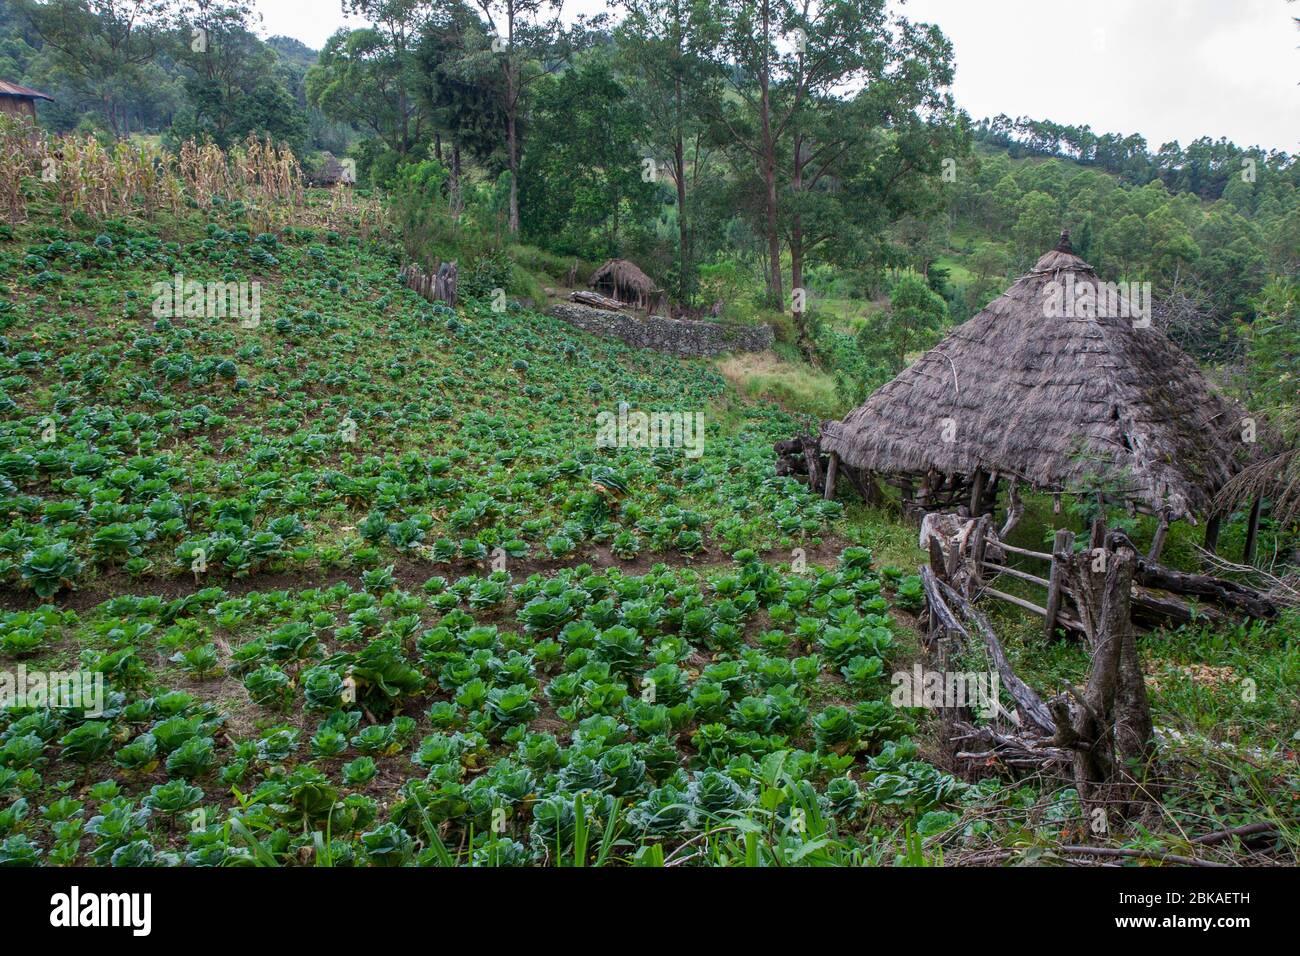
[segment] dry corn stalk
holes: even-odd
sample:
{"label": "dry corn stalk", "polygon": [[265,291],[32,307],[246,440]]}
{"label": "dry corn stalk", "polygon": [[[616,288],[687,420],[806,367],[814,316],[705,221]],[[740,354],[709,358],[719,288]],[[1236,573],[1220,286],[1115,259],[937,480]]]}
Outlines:
{"label": "dry corn stalk", "polygon": [[245,204],[251,226],[261,232],[290,223],[305,197],[302,171],[290,147],[252,136],[226,153],[212,143],[185,142],[175,159],[152,146],[121,142],[108,149],[92,136],[51,136],[27,124],[0,117],[0,213],[8,223],[26,221],[28,196],[42,189],[60,206],[65,219],[81,212],[96,217],[137,214],[150,219],[163,209],[180,216],[188,193],[200,209],[211,210],[216,197]]}
{"label": "dry corn stalk", "polygon": [[5,222],[13,224],[26,221],[26,197],[24,184],[38,177],[48,150],[45,131],[34,130],[29,124],[6,117],[0,117],[0,212]]}

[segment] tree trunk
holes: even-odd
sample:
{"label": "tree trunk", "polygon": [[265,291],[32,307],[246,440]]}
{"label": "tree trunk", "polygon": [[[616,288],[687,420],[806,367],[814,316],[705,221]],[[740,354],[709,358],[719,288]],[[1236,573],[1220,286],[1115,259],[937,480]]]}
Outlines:
{"label": "tree trunk", "polygon": [[458,223],[462,212],[461,174],[461,162],[460,149],[458,141],[453,141],[452,146],[450,184],[450,206],[453,220]]}
{"label": "tree trunk", "polygon": [[102,109],[103,109],[111,131],[115,140],[122,138],[116,108],[112,100],[109,96],[106,95],[101,97]]}
{"label": "tree trunk", "polygon": [[409,118],[407,113],[405,84],[399,84],[398,93],[398,114],[401,123],[399,149],[399,154],[404,157],[408,152],[410,145]]}
{"label": "tree trunk", "polygon": [[797,344],[803,356],[810,364],[816,362],[816,350],[814,341],[806,319],[806,290],[803,290],[803,255],[800,213],[794,212],[790,238],[792,291],[792,313],[797,332]]}
{"label": "tree trunk", "polygon": [[689,300],[689,245],[686,209],[686,191],[684,157],[684,145],[680,122],[682,93],[680,79],[677,80],[678,122],[674,144],[674,159],[676,170],[676,181],[679,242],[679,298],[684,304]]}
{"label": "tree trunk", "polygon": [[512,237],[518,235],[520,226],[518,202],[518,157],[516,127],[516,108],[512,105],[507,117],[508,149],[508,161],[511,177],[509,199],[509,213],[508,228]]}
{"label": "tree trunk", "polygon": [[675,3],[672,13],[675,67],[673,80],[675,105],[673,154],[675,167],[679,242],[679,299],[684,304],[688,303],[690,290],[689,275],[689,242],[686,206],[686,179],[683,123],[685,94],[680,65],[683,54],[682,11],[679,3]]}
{"label": "tree trunk", "polygon": [[1063,695],[1053,700],[1059,743],[1074,749],[1076,786],[1093,825],[1104,821],[1107,808],[1115,808],[1127,815],[1139,802],[1153,753],[1153,729],[1130,611],[1131,588],[1137,557],[1131,548],[1123,546],[1097,554],[1087,552],[1074,556],[1068,565],[1081,621],[1090,646],[1092,658],[1087,683],[1082,692],[1072,691],[1072,699]]}
{"label": "tree trunk", "polygon": [[[799,203],[804,181],[804,136],[800,133],[794,137],[792,164],[791,190],[794,201],[789,242],[791,254],[792,298],[792,311],[797,333],[797,343],[805,359],[811,364],[815,364],[816,349],[811,332],[806,321],[807,293],[803,286],[803,260],[804,256],[801,209]],[[800,111],[803,98],[803,78],[805,74],[805,52],[800,48],[797,55],[799,81],[795,85],[795,113]]]}
{"label": "tree trunk", "polygon": [[[759,74],[760,94],[760,112],[762,143],[761,171],[764,179],[766,206],[766,237],[769,262],[770,292],[773,307],[782,313],[784,309],[783,285],[780,259],[780,243],[778,231],[778,201],[776,183],[776,169],[777,165],[776,146],[772,135],[769,66],[766,51]],[[769,4],[763,3],[763,40],[770,37],[771,28]]]}
{"label": "tree trunk", "polygon": [[[780,245],[777,227],[777,195],[775,177],[775,157],[765,158],[764,167],[767,201],[766,225],[772,306],[779,312],[784,312],[784,302],[783,285],[780,258]],[[765,114],[764,126],[767,127],[767,118]]]}
{"label": "tree trunk", "polygon": [[508,149],[508,166],[511,176],[509,200],[509,212],[508,227],[511,237],[517,237],[520,229],[518,202],[518,180],[519,164],[517,126],[520,92],[517,87],[520,81],[513,60],[515,55],[514,38],[515,6],[508,3],[506,10],[507,21],[506,54],[504,61]]}

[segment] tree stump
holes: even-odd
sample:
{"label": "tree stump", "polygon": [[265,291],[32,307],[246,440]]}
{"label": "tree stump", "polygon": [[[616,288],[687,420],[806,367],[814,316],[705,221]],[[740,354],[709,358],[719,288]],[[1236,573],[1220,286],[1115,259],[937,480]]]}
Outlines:
{"label": "tree stump", "polygon": [[454,308],[457,302],[458,271],[457,263],[453,261],[441,263],[434,281],[434,298],[446,303]]}
{"label": "tree stump", "polygon": [[1131,814],[1151,796],[1145,785],[1153,757],[1153,728],[1130,610],[1131,588],[1137,557],[1131,548],[1124,546],[1076,555],[1066,564],[1092,657],[1088,679],[1083,691],[1073,688],[1053,699],[1051,706],[1057,727],[1056,744],[1073,750],[1076,787],[1086,812],[1117,810],[1123,817]]}

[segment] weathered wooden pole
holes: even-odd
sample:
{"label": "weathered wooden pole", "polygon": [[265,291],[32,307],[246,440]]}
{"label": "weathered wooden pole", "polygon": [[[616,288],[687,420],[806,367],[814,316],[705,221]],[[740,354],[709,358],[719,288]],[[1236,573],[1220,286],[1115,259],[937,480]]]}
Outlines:
{"label": "weathered wooden pole", "polygon": [[803,441],[803,449],[808,472],[808,482],[810,490],[814,492],[824,487],[822,483],[823,479],[820,463],[820,450],[819,443],[816,439],[808,438]]}
{"label": "weathered wooden pole", "polygon": [[1258,527],[1263,496],[1257,495],[1253,502],[1249,517],[1246,538],[1243,553],[1242,563],[1248,565],[1253,563],[1256,553]]}
{"label": "weathered wooden pole", "polygon": [[971,516],[976,518],[981,512],[985,479],[985,474],[982,468],[977,468],[972,478],[972,484],[969,507]]}
{"label": "weathered wooden pole", "polygon": [[1009,498],[1006,517],[1003,525],[999,532],[999,538],[1005,541],[1018,523],[1023,513],[1024,507],[1019,497],[1017,480],[1013,477],[1010,483]]}
{"label": "weathered wooden pole", "polygon": [[932,483],[933,469],[929,469],[921,479],[920,486],[915,498],[915,502],[918,508],[926,511],[929,507],[932,490]]}
{"label": "weathered wooden pole", "polygon": [[1159,522],[1150,548],[1147,557],[1147,561],[1153,563],[1157,562],[1164,545],[1169,528],[1169,521],[1168,512],[1162,509],[1159,516]]}
{"label": "weathered wooden pole", "polygon": [[1105,546],[1105,542],[1107,530],[1107,522],[1104,511],[1094,519],[1091,527],[1090,550],[1094,551]]}
{"label": "weathered wooden pole", "polygon": [[880,507],[886,503],[886,498],[878,482],[877,475],[873,470],[862,473],[862,482],[866,490],[864,499],[869,506]]}
{"label": "weathered wooden pole", "polygon": [[1221,517],[1217,512],[1207,519],[1205,527],[1204,538],[1204,547],[1211,555],[1216,553],[1220,529]]}
{"label": "weathered wooden pole", "polygon": [[835,491],[835,485],[838,472],[839,462],[839,456],[837,452],[831,451],[829,455],[829,460],[825,484],[824,495],[824,499],[829,501],[834,499]]}
{"label": "weathered wooden pole", "polygon": [[996,512],[998,495],[1002,478],[996,470],[991,473],[984,489],[981,505],[981,512],[994,516]]}
{"label": "weathered wooden pole", "polygon": [[1072,558],[1074,535],[1070,530],[1065,528],[1056,530],[1052,552],[1052,556],[1048,579],[1048,592],[1044,628],[1045,637],[1050,641],[1055,638],[1055,630],[1062,603],[1062,593],[1067,563]]}
{"label": "weathered wooden pole", "polygon": [[967,584],[967,598],[973,600],[982,581],[982,573],[986,550],[987,538],[990,522],[990,516],[982,515],[976,518],[976,525],[971,537],[970,551],[971,555],[971,569]]}

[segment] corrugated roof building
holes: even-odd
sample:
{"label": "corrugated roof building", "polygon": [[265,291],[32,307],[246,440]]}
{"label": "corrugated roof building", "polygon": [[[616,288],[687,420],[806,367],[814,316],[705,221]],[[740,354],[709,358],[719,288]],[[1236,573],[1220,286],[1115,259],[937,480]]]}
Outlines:
{"label": "corrugated roof building", "polygon": [[28,117],[34,124],[36,120],[36,100],[44,100],[53,102],[53,98],[36,90],[0,79],[0,114],[18,117]]}

